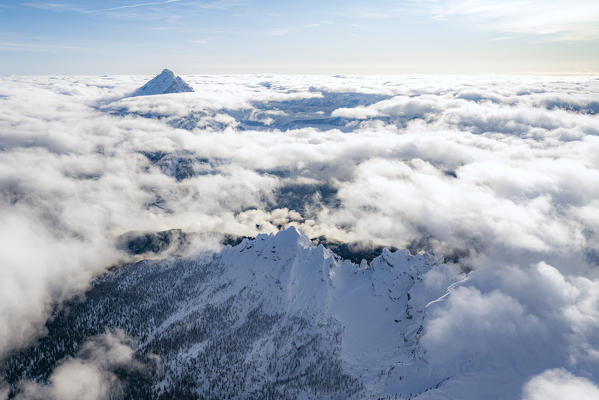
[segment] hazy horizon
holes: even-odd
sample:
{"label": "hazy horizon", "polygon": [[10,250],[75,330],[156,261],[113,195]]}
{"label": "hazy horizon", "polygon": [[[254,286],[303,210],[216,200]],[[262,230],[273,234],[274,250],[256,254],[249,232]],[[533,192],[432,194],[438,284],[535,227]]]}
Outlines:
{"label": "hazy horizon", "polygon": [[495,0],[379,1],[330,1],[323,4],[310,0],[291,4],[266,1],[223,0],[217,1],[170,0],[164,1],[112,1],[42,1],[0,2],[0,52],[3,62],[0,66],[0,74],[69,74],[86,75],[109,74],[151,74],[166,66],[180,73],[219,74],[239,73],[393,75],[410,73],[443,74],[596,74],[599,70],[599,3],[587,0],[499,2]]}

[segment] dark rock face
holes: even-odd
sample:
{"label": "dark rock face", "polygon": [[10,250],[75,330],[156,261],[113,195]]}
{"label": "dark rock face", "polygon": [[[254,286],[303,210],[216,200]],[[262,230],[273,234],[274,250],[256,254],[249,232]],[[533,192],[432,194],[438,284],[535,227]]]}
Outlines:
{"label": "dark rock face", "polygon": [[290,210],[295,210],[299,212],[303,215],[309,214],[309,208],[315,208],[321,205],[325,205],[334,208],[339,206],[339,201],[337,197],[337,189],[332,185],[324,183],[316,185],[298,184],[290,184],[281,186],[275,190],[273,208],[286,208]]}
{"label": "dark rock face", "polygon": [[184,249],[188,243],[188,238],[186,233],[179,229],[156,232],[129,232],[119,237],[117,247],[132,255],[137,255],[149,253],[159,254],[171,250],[180,251]]}
{"label": "dark rock face", "polygon": [[[337,254],[342,258],[353,262],[359,265],[363,259],[370,262],[377,257],[380,256],[385,248],[380,246],[375,246],[370,243],[344,243],[328,240],[324,235],[311,240],[316,245],[321,244]],[[390,248],[394,251],[398,249]]]}
{"label": "dark rock face", "polygon": [[159,168],[161,172],[168,176],[175,178],[178,182],[195,176],[213,174],[217,173],[216,164],[218,160],[211,161],[205,158],[197,157],[194,153],[185,151],[171,153],[161,152],[141,152],[151,164]]}

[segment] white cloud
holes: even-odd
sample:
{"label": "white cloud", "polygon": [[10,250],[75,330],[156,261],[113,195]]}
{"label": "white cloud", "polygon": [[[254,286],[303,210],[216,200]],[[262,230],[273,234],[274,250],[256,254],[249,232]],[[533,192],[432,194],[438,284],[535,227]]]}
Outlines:
{"label": "white cloud", "polygon": [[[460,387],[460,381],[465,382],[470,374],[475,373],[493,387],[503,387],[509,397],[516,396],[520,387],[526,383],[524,399],[548,398],[543,396],[551,381],[560,386],[558,375],[562,375],[558,369],[533,378],[551,366],[561,366],[584,376],[595,376],[598,370],[599,352],[597,352],[599,315],[592,305],[599,299],[599,280],[565,275],[545,262],[527,267],[506,266],[482,268],[470,275],[469,279],[455,286],[444,299],[429,306],[429,316],[421,342],[434,372],[441,378],[453,376],[453,381],[443,392],[450,393]],[[584,384],[572,376],[566,377],[563,384]],[[557,391],[555,398],[565,398],[557,393],[567,393]],[[452,371],[461,371],[458,376]]]}
{"label": "white cloud", "polygon": [[[176,228],[191,232],[218,232],[249,236],[293,223],[312,236],[325,235],[332,239],[431,249],[442,255],[461,254],[460,263],[475,269],[468,281],[456,286],[449,296],[429,307],[430,317],[422,343],[442,372],[455,367],[454,361],[467,357],[472,368],[499,360],[513,360],[527,368],[519,384],[551,367],[562,366],[578,376],[597,376],[597,278],[594,266],[599,245],[599,128],[594,98],[599,82],[591,77],[290,77],[262,76],[186,76],[196,93],[122,99],[123,95],[142,84],[146,77],[50,77],[2,78],[0,86],[0,220],[0,266],[0,352],[6,353],[43,334],[44,323],[54,305],[84,290],[92,277],[127,258],[115,246],[116,238],[129,231],[157,231]],[[178,157],[189,161],[196,175],[176,180]],[[321,192],[309,191],[299,195],[280,189],[301,184],[324,187]],[[168,153],[163,164],[150,162],[148,154]],[[81,373],[92,379],[98,374],[79,365]],[[89,381],[91,386],[104,390],[98,381]]]}
{"label": "white cloud", "polygon": [[129,338],[120,330],[95,337],[83,344],[76,357],[64,359],[53,371],[49,378],[49,385],[42,385],[27,381],[21,382],[21,393],[17,394],[16,400],[52,399],[61,400],[100,400],[118,398],[119,392],[118,379],[113,370],[117,368],[137,368],[142,365],[133,358],[135,342]]}
{"label": "white cloud", "polygon": [[599,398],[599,387],[594,384],[589,380],[585,378],[575,376],[563,369],[554,369],[546,371],[530,380],[524,388],[523,400],[559,400],[566,399],[591,400]]}
{"label": "white cloud", "polygon": [[491,0],[443,0],[441,1],[428,3],[436,17],[445,19],[462,18],[480,29],[516,33],[524,33],[540,35],[554,35],[558,39],[577,40],[595,39],[599,38],[599,6],[595,0],[578,0],[574,1],[554,0],[507,1]]}

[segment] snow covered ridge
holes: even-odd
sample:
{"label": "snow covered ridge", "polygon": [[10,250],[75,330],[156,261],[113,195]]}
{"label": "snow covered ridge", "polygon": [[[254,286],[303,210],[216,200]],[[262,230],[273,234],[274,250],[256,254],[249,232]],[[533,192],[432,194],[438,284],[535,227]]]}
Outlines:
{"label": "snow covered ridge", "polygon": [[[553,387],[555,379],[570,390],[593,394],[596,389],[586,375],[597,370],[591,354],[581,354],[570,345],[594,340],[589,336],[572,339],[571,335],[596,335],[585,331],[574,310],[582,311],[574,299],[592,299],[598,285],[574,288],[575,282],[548,265],[538,265],[532,281],[522,280],[516,283],[532,291],[549,284],[556,291],[554,299],[543,299],[539,303],[563,302],[572,315],[572,332],[547,331],[543,325],[543,312],[551,307],[540,303],[526,310],[518,307],[509,292],[510,283],[506,277],[461,272],[456,266],[436,264],[430,256],[386,251],[371,262],[358,265],[342,259],[321,245],[316,246],[301,232],[293,227],[275,234],[263,234],[220,251],[192,257],[140,262],[117,270],[95,281],[84,302],[69,302],[65,311],[56,311],[48,326],[49,333],[39,343],[7,359],[3,365],[13,398],[57,375],[57,370],[78,360],[87,365],[91,358],[80,350],[88,348],[94,343],[114,342],[124,356],[110,358],[99,375],[112,377],[103,387],[109,392],[116,391],[135,398],[179,397],[206,398],[362,399],[369,398],[474,400],[487,398],[536,400]],[[504,279],[501,289],[485,293],[484,282]],[[104,345],[100,350],[113,354],[115,350]],[[51,385],[40,390],[54,391]]]}
{"label": "snow covered ridge", "polygon": [[[427,370],[424,351],[418,343],[423,334],[426,305],[445,295],[449,286],[464,277],[456,268],[434,264],[428,256],[385,251],[368,265],[365,261],[359,266],[340,258],[322,246],[316,246],[303,233],[292,227],[273,235],[260,235],[254,240],[245,239],[236,247],[226,247],[218,253],[190,258],[138,263],[115,271],[95,282],[84,303],[71,303],[68,312],[57,312],[49,326],[49,335],[34,346],[9,359],[4,366],[16,395],[21,379],[46,380],[64,356],[75,356],[78,348],[109,329],[123,331],[138,342],[136,354],[139,363],[146,365],[148,355],[161,360],[147,368],[161,364],[160,370],[143,371],[155,377],[144,386],[145,396],[180,394],[208,398],[312,398],[369,398],[391,394],[418,394],[438,389],[449,376]],[[127,395],[140,388],[130,387],[126,379],[121,383]]]}
{"label": "snow covered ridge", "polygon": [[180,76],[176,76],[173,72],[167,69],[163,69],[161,73],[131,94],[131,96],[141,96],[165,94],[190,92],[194,91],[192,87],[185,82]]}

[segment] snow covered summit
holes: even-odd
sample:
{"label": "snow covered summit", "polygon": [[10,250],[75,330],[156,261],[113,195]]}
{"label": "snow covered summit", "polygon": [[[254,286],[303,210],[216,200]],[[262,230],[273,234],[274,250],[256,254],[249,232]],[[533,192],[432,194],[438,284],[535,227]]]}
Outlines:
{"label": "snow covered summit", "polygon": [[138,96],[153,95],[175,93],[194,92],[193,88],[180,77],[175,75],[173,72],[164,68],[162,72],[144,85],[133,92],[131,96]]}
{"label": "snow covered summit", "polygon": [[[423,335],[427,305],[445,295],[447,287],[457,280],[448,266],[434,264],[427,256],[384,250],[380,256],[359,266],[343,259],[321,245],[317,246],[301,231],[292,227],[274,234],[262,234],[253,239],[245,239],[234,247],[227,246],[216,252],[184,258],[171,258],[159,261],[144,261],[118,269],[97,280],[84,301],[73,304],[68,313],[55,318],[43,345],[32,353],[41,359],[65,356],[57,348],[77,349],[91,335],[103,332],[107,326],[120,329],[139,341],[138,355],[153,354],[160,358],[161,371],[155,383],[145,379],[143,387],[135,383],[136,393],[144,393],[143,398],[240,398],[315,399],[413,398],[417,395],[442,390],[449,373],[430,369],[419,341]],[[13,359],[14,373],[23,377],[36,376],[35,368],[43,362],[32,362],[22,371],[23,360]]]}

